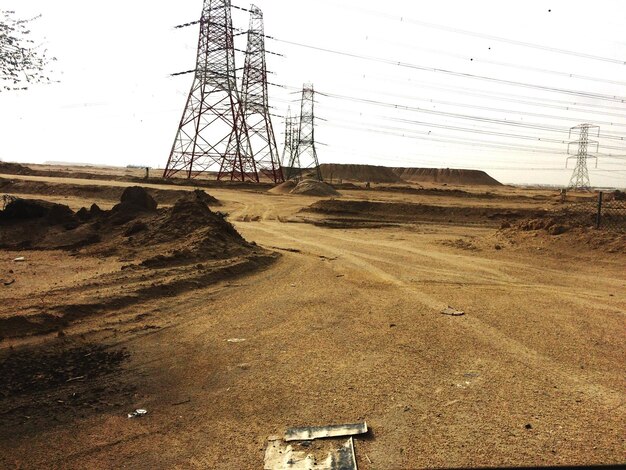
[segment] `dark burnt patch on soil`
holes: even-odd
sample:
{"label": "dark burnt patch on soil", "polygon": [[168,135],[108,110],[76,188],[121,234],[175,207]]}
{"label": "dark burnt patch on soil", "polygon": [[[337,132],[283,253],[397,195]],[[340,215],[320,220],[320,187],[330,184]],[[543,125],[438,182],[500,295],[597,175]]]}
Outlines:
{"label": "dark burnt patch on soil", "polygon": [[36,433],[45,428],[66,423],[95,414],[106,412],[120,413],[132,403],[135,388],[123,372],[125,363],[131,354],[124,349],[108,348],[98,344],[68,344],[59,342],[50,346],[26,347],[0,351],[0,375],[3,379],[0,383],[0,420],[3,424],[0,428],[0,438],[7,439],[23,433]]}

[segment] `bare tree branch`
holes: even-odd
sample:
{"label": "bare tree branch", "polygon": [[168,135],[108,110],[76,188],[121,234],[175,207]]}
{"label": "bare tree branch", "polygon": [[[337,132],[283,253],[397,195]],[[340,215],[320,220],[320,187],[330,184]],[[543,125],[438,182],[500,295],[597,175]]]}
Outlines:
{"label": "bare tree branch", "polygon": [[0,10],[0,91],[21,90],[27,89],[29,84],[44,83],[50,83],[51,81],[46,72],[49,62],[57,59],[48,57],[48,52],[40,45],[35,45],[34,40],[30,38],[31,30],[27,27],[32,21],[39,19],[41,15],[26,19],[16,19],[14,11]]}

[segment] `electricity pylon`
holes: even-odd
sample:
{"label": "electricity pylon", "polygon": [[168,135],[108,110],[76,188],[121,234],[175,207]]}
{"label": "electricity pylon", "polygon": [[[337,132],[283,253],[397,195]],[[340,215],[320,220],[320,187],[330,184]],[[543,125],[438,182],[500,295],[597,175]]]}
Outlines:
{"label": "electricity pylon", "polygon": [[589,141],[589,129],[597,129],[597,136],[599,136],[600,126],[584,123],[570,129],[570,139],[573,133],[579,133],[579,140],[568,143],[568,155],[571,144],[578,144],[578,150],[576,156],[566,158],[566,169],[568,160],[576,158],[576,165],[570,180],[568,188],[589,191],[591,187],[587,164],[587,159],[591,158],[595,158],[597,168],[597,157],[588,154],[589,146],[596,145],[596,153],[598,150],[598,141]]}
{"label": "electricity pylon", "polygon": [[254,157],[258,171],[268,177],[275,183],[283,182],[284,178],[279,159],[278,151],[269,108],[264,27],[262,11],[254,5],[250,6],[250,19],[242,85],[243,110],[251,144],[255,151]]}
{"label": "electricity pylon", "polygon": [[288,107],[285,119],[284,144],[282,156],[283,168],[286,179],[291,179],[297,175],[297,171],[292,166],[295,162],[293,160],[297,147],[297,142],[298,140],[296,123],[298,118],[292,116],[290,107]]}
{"label": "electricity pylon", "polygon": [[191,178],[214,167],[219,167],[217,178],[244,181],[248,179],[258,182],[258,177],[237,86],[231,8],[231,0],[204,0],[201,19],[194,79],[163,176],[169,178],[183,171],[187,178]]}
{"label": "electricity pylon", "polygon": [[315,143],[314,128],[315,130],[314,100],[315,94],[313,84],[305,84],[302,91],[301,108],[297,137],[296,150],[290,161],[290,169],[297,173],[296,178],[302,179],[302,169],[314,169],[317,181],[322,181],[322,177],[316,150]]}

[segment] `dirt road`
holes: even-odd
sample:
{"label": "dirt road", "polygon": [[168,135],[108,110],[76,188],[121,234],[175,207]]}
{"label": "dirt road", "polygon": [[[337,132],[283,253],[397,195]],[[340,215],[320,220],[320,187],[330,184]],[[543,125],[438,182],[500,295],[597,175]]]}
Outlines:
{"label": "dirt road", "polygon": [[[373,435],[355,442],[360,469],[619,463],[626,456],[624,391],[626,288],[623,256],[581,251],[564,260],[563,252],[509,244],[492,228],[423,224],[373,229],[329,229],[301,223],[282,223],[315,199],[220,190],[211,193],[223,201],[237,230],[248,240],[283,254],[274,265],[256,274],[141,305],[134,313],[148,313],[162,327],[129,334],[101,333],[97,337],[131,353],[122,378],[137,389],[124,405],[127,411],[141,406],[149,411],[144,418],[130,420],[120,411],[78,415],[70,422],[33,427],[27,421],[1,433],[0,466],[10,468],[261,468],[267,437],[293,425],[316,425],[367,420]],[[466,315],[455,317],[439,314],[448,305],[464,310]]]}

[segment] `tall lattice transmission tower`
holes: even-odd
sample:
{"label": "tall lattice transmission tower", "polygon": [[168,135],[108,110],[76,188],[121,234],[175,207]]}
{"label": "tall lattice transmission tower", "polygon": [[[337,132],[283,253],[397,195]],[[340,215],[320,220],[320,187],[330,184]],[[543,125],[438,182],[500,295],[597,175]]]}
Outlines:
{"label": "tall lattice transmission tower", "polygon": [[297,127],[298,118],[291,115],[291,107],[288,107],[285,119],[284,141],[282,157],[283,169],[286,179],[290,179],[297,176],[298,171],[292,167],[293,161],[297,147],[298,136],[297,133],[298,128]]}
{"label": "tall lattice transmission tower", "polygon": [[316,150],[314,130],[315,130],[315,117],[314,110],[315,94],[313,84],[304,84],[302,92],[301,107],[299,123],[297,134],[297,140],[296,149],[290,161],[289,167],[296,173],[296,178],[301,178],[304,169],[314,169],[316,179],[322,182],[322,177]]}
{"label": "tall lattice transmission tower", "polygon": [[597,153],[599,145],[599,142],[589,140],[590,129],[596,129],[598,138],[599,136],[600,127],[589,123],[584,123],[570,128],[570,139],[573,134],[579,134],[579,140],[568,142],[568,155],[570,152],[570,146],[575,143],[578,147],[577,154],[566,159],[566,169],[567,163],[570,159],[576,159],[576,165],[567,188],[582,190],[590,190],[591,187],[587,163],[588,158],[595,158],[597,168],[597,157],[589,154],[589,147],[595,145]]}
{"label": "tall lattice transmission tower", "polygon": [[284,182],[284,178],[280,163],[276,141],[271,119],[269,106],[264,27],[262,11],[254,5],[250,6],[250,19],[242,85],[242,94],[244,114],[252,147],[255,151],[254,155],[258,172],[262,173],[276,183]]}
{"label": "tall lattice transmission tower", "polygon": [[253,157],[237,84],[230,0],[204,0],[200,24],[200,30],[194,79],[163,176],[169,178],[182,171],[188,179],[214,167],[219,169],[217,178],[243,181],[247,179],[258,181],[258,175]]}

